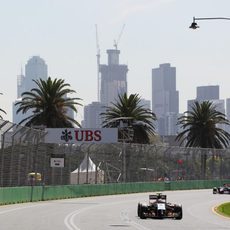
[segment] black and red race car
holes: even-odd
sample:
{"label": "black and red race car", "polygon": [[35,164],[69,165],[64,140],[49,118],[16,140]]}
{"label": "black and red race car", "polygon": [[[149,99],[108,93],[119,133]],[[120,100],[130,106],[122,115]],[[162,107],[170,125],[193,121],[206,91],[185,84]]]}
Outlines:
{"label": "black and red race car", "polygon": [[223,184],[223,186],[215,187],[213,189],[213,194],[230,194],[230,184]]}
{"label": "black and red race car", "polygon": [[178,219],[178,220],[182,219],[183,214],[182,209],[182,205],[178,204],[174,204],[167,202],[167,196],[163,194],[159,193],[155,194],[157,195],[149,195],[149,203],[138,203],[137,211],[138,217],[142,218],[140,219],[153,218],[160,218],[158,219],[169,218]]}

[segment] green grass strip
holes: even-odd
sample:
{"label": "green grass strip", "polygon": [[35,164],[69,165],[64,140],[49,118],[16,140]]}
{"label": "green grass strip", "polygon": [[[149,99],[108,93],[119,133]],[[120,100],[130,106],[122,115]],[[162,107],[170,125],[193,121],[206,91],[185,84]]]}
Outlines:
{"label": "green grass strip", "polygon": [[217,207],[217,211],[218,213],[227,217],[230,217],[230,202],[226,203],[224,203]]}

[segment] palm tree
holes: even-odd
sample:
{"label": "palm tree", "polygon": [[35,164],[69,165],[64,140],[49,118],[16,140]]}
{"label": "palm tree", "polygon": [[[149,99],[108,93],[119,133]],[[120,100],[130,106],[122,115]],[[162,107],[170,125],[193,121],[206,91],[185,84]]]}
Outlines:
{"label": "palm tree", "polygon": [[[186,111],[183,116],[178,119],[178,124],[181,125],[182,132],[177,135],[176,140],[181,141],[181,144],[185,142],[185,146],[188,147],[211,148],[215,148],[220,149],[228,147],[229,142],[230,138],[230,134],[218,126],[221,125],[228,125],[230,124],[223,113],[219,112],[213,104],[209,101],[205,101],[200,103],[196,101],[191,107],[191,111]],[[206,172],[206,165],[207,155],[205,150],[201,155],[201,173],[202,178],[205,178]]]}
{"label": "palm tree", "polygon": [[32,80],[36,83],[37,87],[32,89],[31,92],[26,92],[22,93],[22,100],[16,103],[19,107],[17,110],[17,113],[21,112],[25,114],[29,111],[33,110],[33,114],[22,120],[19,124],[25,123],[26,126],[36,126],[43,125],[48,128],[55,128],[74,127],[74,125],[81,127],[79,123],[67,114],[68,109],[72,110],[77,113],[76,105],[82,105],[76,101],[80,100],[80,98],[70,98],[66,95],[70,93],[75,93],[75,91],[68,88],[70,85],[66,83],[61,79],[56,79],[52,80],[50,77],[46,80]]}
{"label": "palm tree", "polygon": [[121,124],[124,124],[124,128],[121,132],[121,128],[119,131],[119,138],[124,141],[124,131],[129,132],[128,136],[129,138],[131,133],[132,138],[131,142],[136,143],[149,143],[149,139],[150,135],[155,135],[155,129],[153,123],[156,119],[155,114],[148,109],[144,108],[144,106],[140,104],[141,99],[138,94],[132,94],[128,97],[126,93],[118,96],[118,100],[110,106],[106,106],[106,111],[101,114],[103,120],[102,127],[121,127]]}
{"label": "palm tree", "polygon": [[214,148],[220,149],[228,146],[230,138],[230,134],[217,125],[228,125],[230,124],[223,113],[217,111],[216,106],[209,101],[205,101],[200,103],[196,101],[191,107],[191,111],[186,111],[183,116],[178,119],[178,124],[181,125],[182,132],[177,135],[176,140],[181,141],[181,145],[184,141],[186,147]]}
{"label": "palm tree", "polygon": [[[7,114],[6,113],[3,109],[1,109],[0,107],[0,112]],[[4,119],[3,118],[0,114],[0,119]],[[1,95],[3,94],[1,93],[0,93]]]}

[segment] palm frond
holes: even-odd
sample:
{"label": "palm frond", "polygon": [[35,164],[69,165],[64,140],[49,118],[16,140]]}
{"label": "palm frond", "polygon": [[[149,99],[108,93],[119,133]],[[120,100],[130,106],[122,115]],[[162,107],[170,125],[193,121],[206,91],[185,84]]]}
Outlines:
{"label": "palm frond", "polygon": [[76,124],[79,128],[81,126],[77,121],[70,117],[66,114],[68,110],[73,110],[71,111],[77,112],[76,106],[82,106],[82,104],[78,102],[83,99],[76,97],[67,97],[67,94],[74,93],[76,92],[69,88],[69,84],[65,83],[63,79],[59,79],[55,78],[53,81],[50,77],[46,80],[33,80],[37,86],[30,91],[22,93],[22,100],[16,103],[16,106],[18,106],[17,113],[21,112],[24,114],[31,110],[34,114],[22,120],[20,123],[21,124],[27,121],[26,125],[30,126],[33,125],[44,125],[51,128],[60,127],[72,127]]}
{"label": "palm frond", "polygon": [[217,110],[216,106],[212,102],[208,101],[204,101],[200,103],[196,101],[191,107],[191,111],[186,111],[182,117],[178,118],[178,125],[180,125],[182,130],[175,139],[181,142],[181,144],[185,143],[185,146],[190,147],[213,148],[223,148],[228,146],[230,139],[230,134],[218,126],[223,125],[230,125],[229,121],[226,118],[225,114]]}
{"label": "palm frond", "polygon": [[147,109],[142,105],[140,103],[141,99],[138,94],[132,94],[128,97],[126,93],[118,96],[118,100],[115,102],[113,102],[111,106],[105,106],[105,112],[100,114],[102,118],[103,122],[102,123],[103,127],[121,127],[121,122],[124,123],[133,130],[134,134],[133,138],[133,142],[140,143],[149,143],[149,135],[155,135],[155,128],[153,123],[156,119],[156,115],[149,110],[151,109]]}

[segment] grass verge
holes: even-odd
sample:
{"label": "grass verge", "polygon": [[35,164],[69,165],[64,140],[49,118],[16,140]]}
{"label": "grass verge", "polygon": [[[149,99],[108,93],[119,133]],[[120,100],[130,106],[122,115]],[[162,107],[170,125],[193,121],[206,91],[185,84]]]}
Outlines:
{"label": "grass verge", "polygon": [[218,213],[226,217],[229,217],[230,219],[230,202],[226,202],[228,203],[224,203],[220,205],[216,208],[217,213]]}

